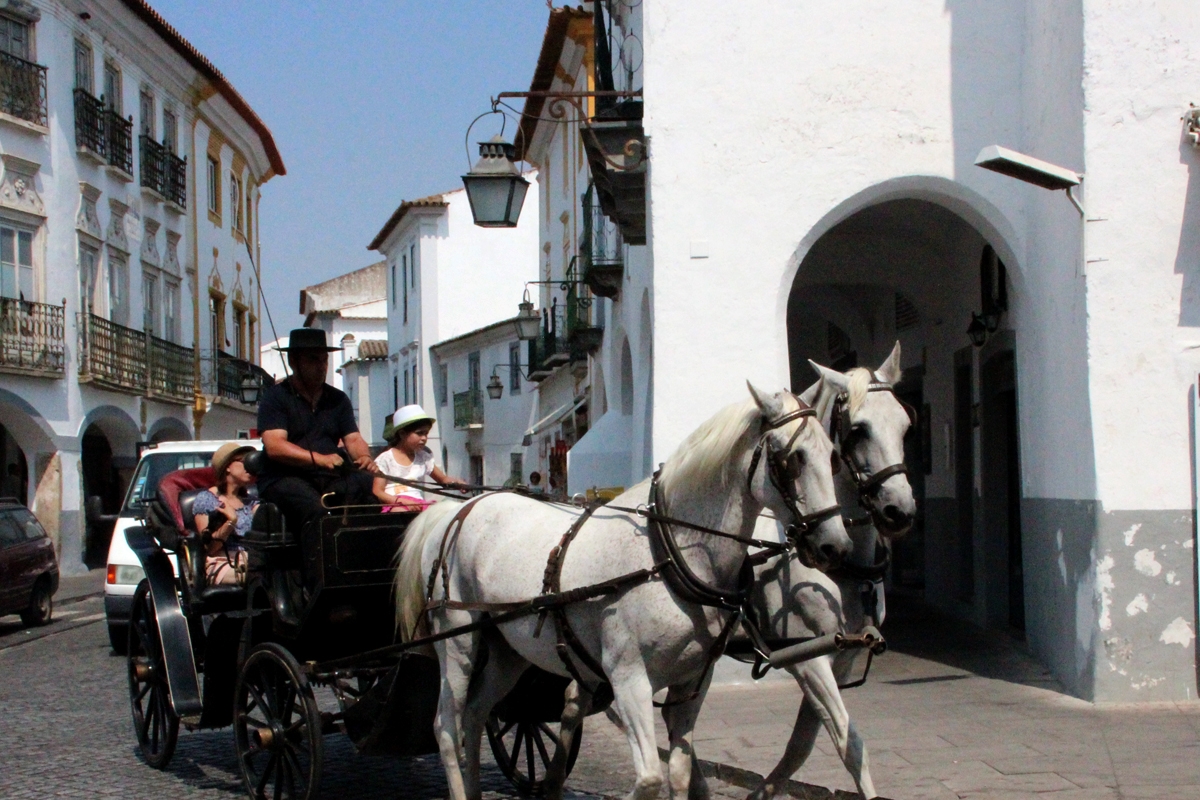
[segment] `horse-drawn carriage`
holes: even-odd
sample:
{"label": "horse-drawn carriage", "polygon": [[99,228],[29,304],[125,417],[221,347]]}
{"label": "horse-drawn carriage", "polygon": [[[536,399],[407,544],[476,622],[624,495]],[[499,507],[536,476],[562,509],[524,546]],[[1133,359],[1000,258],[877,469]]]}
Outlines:
{"label": "horse-drawn carriage", "polygon": [[[135,592],[129,629],[128,678],[135,733],[144,758],[152,767],[166,768],[174,752],[181,722],[189,731],[233,726],[239,765],[250,796],[303,799],[316,796],[320,782],[324,735],[344,732],[362,753],[413,756],[437,752],[433,726],[439,695],[439,668],[433,658],[394,648],[396,630],[392,592],[396,555],[414,513],[382,513],[378,507],[337,505],[337,497],[327,497],[328,512],[301,531],[288,530],[278,507],[261,503],[243,543],[248,554],[244,582],[239,585],[209,585],[205,578],[206,549],[194,531],[192,505],[203,488],[179,491],[180,487],[211,485],[210,469],[168,475],[143,524],[125,533],[147,576]],[[500,768],[521,791],[536,794],[557,746],[554,728],[562,712],[567,679],[532,669],[498,708],[488,725],[488,737]],[[569,770],[579,746],[576,736],[566,762]]]}

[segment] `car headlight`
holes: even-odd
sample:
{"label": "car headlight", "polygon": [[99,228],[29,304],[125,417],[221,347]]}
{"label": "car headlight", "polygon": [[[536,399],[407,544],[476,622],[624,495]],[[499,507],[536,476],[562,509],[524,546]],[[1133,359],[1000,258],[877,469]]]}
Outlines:
{"label": "car headlight", "polygon": [[115,585],[135,585],[141,582],[145,575],[143,568],[139,566],[121,565],[109,565],[107,573],[107,583]]}

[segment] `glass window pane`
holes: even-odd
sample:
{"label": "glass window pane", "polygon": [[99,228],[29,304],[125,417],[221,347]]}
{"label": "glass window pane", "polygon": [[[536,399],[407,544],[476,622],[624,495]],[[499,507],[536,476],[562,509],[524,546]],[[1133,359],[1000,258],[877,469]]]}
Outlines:
{"label": "glass window pane", "polygon": [[17,236],[18,248],[18,263],[23,266],[32,266],[32,243],[33,233],[26,231],[20,231]]}
{"label": "glass window pane", "polygon": [[0,261],[7,264],[15,263],[16,243],[15,245],[16,233],[13,229],[5,228],[0,228]]}

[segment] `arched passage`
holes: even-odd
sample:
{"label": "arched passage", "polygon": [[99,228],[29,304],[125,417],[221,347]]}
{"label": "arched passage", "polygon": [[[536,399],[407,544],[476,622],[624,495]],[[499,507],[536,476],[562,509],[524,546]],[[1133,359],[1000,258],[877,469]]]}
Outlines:
{"label": "arched passage", "polygon": [[[934,604],[980,623],[1022,630],[1025,619],[1020,514],[1015,332],[1020,283],[996,254],[1013,252],[991,227],[987,236],[953,206],[924,196],[887,198],[859,208],[831,225],[806,248],[790,289],[786,311],[790,375],[797,392],[814,380],[807,359],[846,370],[852,366],[877,367],[900,340],[905,376],[896,393],[921,411],[921,423],[910,436],[905,450],[920,514],[913,532],[895,547],[891,586],[919,594]],[[967,334],[974,314],[993,311],[993,330],[979,347]]]}
{"label": "arched passage", "polygon": [[84,563],[92,567],[104,564],[113,527],[111,521],[99,520],[98,515],[109,517],[119,513],[124,494],[136,465],[139,431],[134,421],[119,409],[109,406],[102,406],[92,410],[84,420],[80,440],[80,459],[85,507],[87,514],[83,554]]}

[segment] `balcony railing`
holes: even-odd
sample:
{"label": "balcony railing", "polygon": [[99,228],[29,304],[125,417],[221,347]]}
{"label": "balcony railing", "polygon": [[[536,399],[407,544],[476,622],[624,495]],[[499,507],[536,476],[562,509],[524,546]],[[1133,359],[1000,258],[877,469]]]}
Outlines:
{"label": "balcony railing", "polygon": [[107,141],[107,160],[110,165],[123,171],[128,175],[133,176],[132,142],[133,138],[133,131],[132,117],[124,120],[114,109],[105,109],[105,129]]}
{"label": "balcony railing", "polygon": [[79,149],[85,149],[103,158],[107,153],[105,127],[105,110],[103,102],[81,88],[75,88],[74,93],[74,103],[76,144]]}
{"label": "balcony railing", "polygon": [[62,376],[65,372],[64,307],[0,297],[0,371],[14,373],[54,377]]}
{"label": "balcony railing", "polygon": [[147,135],[143,134],[139,136],[140,162],[140,186],[150,189],[162,196],[165,196],[165,162],[166,148]]}
{"label": "balcony railing", "polygon": [[151,335],[147,337],[148,341],[149,383],[149,394],[183,400],[188,400],[194,397],[194,352],[192,348],[181,346]]}
{"label": "balcony railing", "polygon": [[479,389],[470,389],[463,392],[457,392],[453,394],[454,406],[454,426],[456,430],[463,430],[482,427],[484,422],[483,392]]}
{"label": "balcony railing", "polygon": [[44,127],[48,125],[47,104],[47,68],[8,53],[0,52],[0,111],[18,118]]}
{"label": "balcony railing", "polygon": [[623,278],[623,241],[619,227],[605,215],[596,199],[596,188],[590,185],[582,198],[582,217],[583,227],[579,256],[581,277],[595,294],[604,297],[616,297],[619,292]]}
{"label": "balcony railing", "polygon": [[240,402],[243,379],[247,377],[258,378],[262,386],[271,386],[275,380],[262,368],[245,360],[221,351],[201,351],[201,381],[202,391],[209,396],[220,397]]}
{"label": "balcony railing", "polygon": [[578,261],[573,258],[566,274],[568,281],[565,308],[565,332],[572,349],[571,356],[573,361],[599,348],[602,343],[603,327],[595,323],[599,322],[595,304],[596,300],[587,287],[577,283],[577,273]]}
{"label": "balcony railing", "polygon": [[79,370],[81,382],[91,382],[105,387],[143,395],[147,389],[147,334],[115,323],[90,313],[77,314],[79,337]]}
{"label": "balcony railing", "polygon": [[528,341],[528,362],[530,366],[530,380],[540,381],[550,376],[557,367],[567,363],[570,359],[570,344],[565,335],[565,327],[561,311],[556,301],[549,310],[543,309],[543,318],[542,329],[537,339]]}
{"label": "balcony railing", "polygon": [[186,170],[187,164],[186,157],[180,157],[164,148],[163,167],[163,188],[161,192],[167,201],[175,204],[181,208],[186,208],[187,204],[186,196],[187,184]]}

